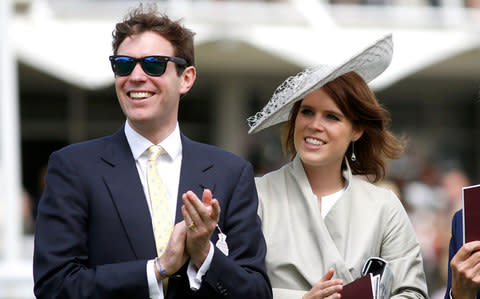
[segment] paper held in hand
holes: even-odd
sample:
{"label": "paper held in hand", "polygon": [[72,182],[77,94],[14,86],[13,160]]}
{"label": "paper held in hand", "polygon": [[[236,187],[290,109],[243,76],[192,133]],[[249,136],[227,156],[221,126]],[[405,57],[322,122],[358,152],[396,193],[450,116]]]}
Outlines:
{"label": "paper held in hand", "polygon": [[371,257],[366,261],[362,271],[362,277],[344,286],[343,290],[340,294],[342,299],[356,299],[360,298],[365,299],[385,299],[390,298],[391,287],[393,280],[393,276],[387,262],[381,258],[377,257]]}
{"label": "paper held in hand", "polygon": [[463,237],[464,243],[466,243],[477,240],[480,240],[480,185],[474,185],[470,186],[464,187],[462,189],[463,215]]}

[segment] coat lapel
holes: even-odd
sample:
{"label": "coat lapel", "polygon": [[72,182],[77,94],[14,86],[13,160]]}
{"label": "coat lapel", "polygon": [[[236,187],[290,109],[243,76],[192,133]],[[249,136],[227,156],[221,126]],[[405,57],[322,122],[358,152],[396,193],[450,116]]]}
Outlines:
{"label": "coat lapel", "polygon": [[[176,211],[176,218],[175,222],[177,223],[183,220],[183,216],[181,212],[181,206],[183,205],[182,194],[190,190],[194,192],[200,199],[205,188],[212,190],[213,195],[215,187],[214,180],[209,172],[214,168],[214,164],[208,156],[209,153],[208,146],[192,141],[181,134],[182,148],[182,159]],[[181,290],[189,288],[188,281],[187,279],[182,279],[178,280],[172,280],[168,283],[173,287],[169,287],[166,297],[168,299],[184,296]],[[187,264],[185,264],[183,268],[179,272],[184,273],[186,272]],[[185,278],[187,276],[181,276]]]}
{"label": "coat lapel", "polygon": [[[335,268],[335,277],[343,279],[347,281],[352,281],[353,278],[343,258],[332,237],[332,233],[334,234],[337,232],[329,230],[326,224],[322,218],[321,213],[318,207],[318,199],[313,193],[307,177],[300,159],[297,154],[293,162],[293,169],[292,178],[299,186],[299,190],[302,194],[302,197],[306,199],[303,203],[309,206],[305,209],[309,214],[307,218],[311,220],[314,224],[315,229],[312,233],[316,235],[315,239],[318,247],[317,253],[320,260],[318,264],[322,264],[324,267],[319,268],[329,268],[324,265],[330,265]],[[305,273],[304,277],[313,285],[317,282],[319,276],[312,273]],[[302,215],[297,215],[297,217],[302,217]],[[301,271],[306,271],[306,269],[302,269]]]}
{"label": "coat lapel", "polygon": [[203,190],[207,188],[211,190],[214,195],[215,183],[211,175],[209,175],[210,171],[214,168],[214,164],[209,156],[210,151],[208,150],[209,146],[195,142],[189,139],[182,134],[181,136],[182,144],[182,159],[178,195],[177,200],[176,223],[183,220],[183,216],[181,212],[181,206],[183,205],[182,198],[182,194],[188,191],[193,191],[201,200]]}
{"label": "coat lapel", "polygon": [[133,251],[138,259],[154,257],[156,255],[151,218],[143,189],[138,173],[133,156],[125,136],[123,127],[113,135],[110,143],[105,149],[102,155],[103,162],[109,165],[103,177],[105,183],[110,192],[111,196],[131,245]]}
{"label": "coat lapel", "polygon": [[[102,154],[102,161],[108,165],[103,178],[106,185],[110,192],[111,196],[131,245],[132,249],[138,258],[150,258],[156,255],[151,218],[143,189],[133,157],[122,127],[111,137],[111,141]],[[183,221],[183,216],[181,212],[182,200],[181,195],[191,189],[200,199],[204,189],[209,188],[214,194],[215,186],[214,180],[208,172],[215,166],[209,156],[208,146],[192,141],[181,134],[182,146],[182,159],[176,213],[176,222]]]}

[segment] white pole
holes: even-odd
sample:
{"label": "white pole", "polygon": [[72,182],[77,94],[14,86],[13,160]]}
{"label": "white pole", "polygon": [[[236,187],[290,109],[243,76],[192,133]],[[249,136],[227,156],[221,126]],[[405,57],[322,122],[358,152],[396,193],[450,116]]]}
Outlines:
{"label": "white pole", "polygon": [[21,206],[22,196],[20,180],[20,144],[19,131],[18,92],[16,61],[13,51],[12,38],[13,34],[12,29],[13,2],[10,0],[1,0],[0,3],[0,191],[0,204],[4,215],[0,215],[0,228],[3,232],[3,241],[1,241],[3,249],[3,259],[7,264],[19,259],[21,250],[22,225],[21,220]]}

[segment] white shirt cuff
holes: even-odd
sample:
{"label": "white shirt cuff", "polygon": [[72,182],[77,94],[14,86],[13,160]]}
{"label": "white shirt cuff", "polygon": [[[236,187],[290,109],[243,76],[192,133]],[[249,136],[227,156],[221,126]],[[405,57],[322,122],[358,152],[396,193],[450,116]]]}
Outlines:
{"label": "white shirt cuff", "polygon": [[163,290],[163,285],[161,282],[157,282],[156,276],[155,273],[154,260],[149,260],[147,263],[146,269],[147,273],[147,279],[149,290],[149,297],[152,299],[164,299]]}
{"label": "white shirt cuff", "polygon": [[202,280],[202,279],[205,274],[209,269],[213,258],[214,251],[214,247],[212,242],[210,240],[210,247],[209,252],[205,260],[199,269],[197,270],[195,266],[192,261],[190,261],[187,270],[187,274],[189,281],[190,287],[192,291],[196,291],[200,288]]}

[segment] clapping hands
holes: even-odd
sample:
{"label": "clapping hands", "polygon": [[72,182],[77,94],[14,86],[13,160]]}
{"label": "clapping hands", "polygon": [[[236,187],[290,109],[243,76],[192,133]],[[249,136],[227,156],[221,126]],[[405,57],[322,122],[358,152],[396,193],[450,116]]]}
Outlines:
{"label": "clapping hands", "polygon": [[196,266],[200,268],[208,254],[210,247],[210,239],[215,229],[219,219],[220,211],[220,207],[218,201],[212,197],[212,193],[209,189],[205,189],[202,195],[202,201],[191,190],[182,195],[183,204],[182,211],[187,228],[186,245],[186,250],[191,259]]}

